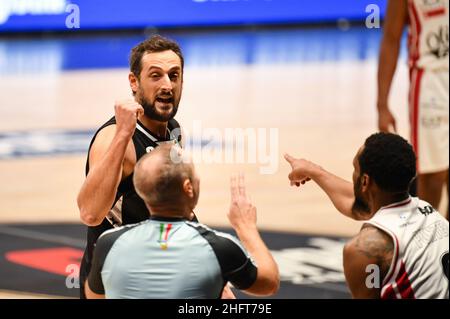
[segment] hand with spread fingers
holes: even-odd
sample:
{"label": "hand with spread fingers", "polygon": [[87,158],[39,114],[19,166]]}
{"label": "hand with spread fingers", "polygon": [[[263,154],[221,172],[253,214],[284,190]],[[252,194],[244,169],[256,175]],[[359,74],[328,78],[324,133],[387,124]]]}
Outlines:
{"label": "hand with spread fingers", "polygon": [[278,267],[269,250],[261,238],[258,230],[256,226],[257,218],[257,213],[256,208],[252,203],[246,191],[244,176],[242,173],[238,176],[234,175],[231,178],[231,204],[228,213],[228,218],[232,226],[236,232],[241,242],[255,261],[258,269],[256,280],[253,285],[244,291],[250,294],[261,296],[267,296],[276,293],[279,288],[279,274]]}
{"label": "hand with spread fingers", "polygon": [[252,227],[255,228],[257,219],[256,211],[256,207],[252,205],[251,201],[249,197],[246,193],[245,181],[243,173],[238,176],[233,175],[231,178],[231,203],[228,215],[229,220],[234,229],[239,229]]}

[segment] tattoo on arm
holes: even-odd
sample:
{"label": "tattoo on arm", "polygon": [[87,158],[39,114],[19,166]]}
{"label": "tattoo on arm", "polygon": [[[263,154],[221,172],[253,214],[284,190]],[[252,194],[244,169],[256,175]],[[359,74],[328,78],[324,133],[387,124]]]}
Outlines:
{"label": "tattoo on arm", "polygon": [[361,230],[355,241],[355,247],[357,251],[369,258],[377,259],[377,263],[380,268],[380,274],[383,279],[387,274],[391,265],[392,260],[394,251],[394,245],[392,240],[390,236],[383,231],[379,229],[369,225],[365,225]]}

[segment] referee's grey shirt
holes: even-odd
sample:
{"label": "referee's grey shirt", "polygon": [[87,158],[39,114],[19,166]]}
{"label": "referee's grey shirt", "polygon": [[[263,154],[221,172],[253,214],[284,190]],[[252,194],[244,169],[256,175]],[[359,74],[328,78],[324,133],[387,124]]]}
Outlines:
{"label": "referee's grey shirt", "polygon": [[231,282],[236,288],[245,290],[255,282],[257,274],[257,268],[247,252],[236,238],[228,234],[212,230],[204,225],[177,218],[169,218],[153,217],[148,220],[137,224],[125,226],[107,231],[100,236],[96,244],[91,271],[88,278],[89,286],[94,293],[106,295],[106,298],[164,298],[168,299],[177,298],[183,299],[190,298],[219,298],[226,283]]}

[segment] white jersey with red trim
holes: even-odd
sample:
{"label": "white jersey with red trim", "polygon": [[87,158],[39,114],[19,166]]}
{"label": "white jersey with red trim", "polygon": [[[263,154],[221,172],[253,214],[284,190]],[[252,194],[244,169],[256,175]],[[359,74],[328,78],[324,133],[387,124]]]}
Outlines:
{"label": "white jersey with red trim", "polygon": [[390,268],[381,285],[381,299],[438,299],[449,298],[449,282],[448,278],[449,266],[449,222],[429,204],[416,197],[411,197],[406,200],[381,208],[367,223],[382,230],[391,236],[394,243],[394,251],[393,258]]}
{"label": "white jersey with red trim", "polygon": [[408,0],[409,30],[408,37],[409,59],[409,66],[414,67],[433,70],[440,69],[449,69],[449,0]]}

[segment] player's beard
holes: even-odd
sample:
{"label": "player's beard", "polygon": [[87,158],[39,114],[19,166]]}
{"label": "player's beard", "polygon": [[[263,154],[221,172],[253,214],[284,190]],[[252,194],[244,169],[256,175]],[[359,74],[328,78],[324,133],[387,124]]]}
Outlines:
{"label": "player's beard", "polygon": [[352,211],[353,213],[364,214],[370,213],[370,209],[369,205],[365,199],[363,198],[361,190],[361,181],[359,177],[354,185],[354,190],[355,200],[352,206]]}
{"label": "player's beard", "polygon": [[139,94],[137,98],[139,104],[143,107],[145,116],[146,116],[153,120],[161,122],[166,122],[174,118],[177,112],[179,102],[174,99],[176,98],[173,98],[172,102],[173,106],[171,112],[167,114],[163,114],[156,109],[155,105],[148,100],[143,95]]}

